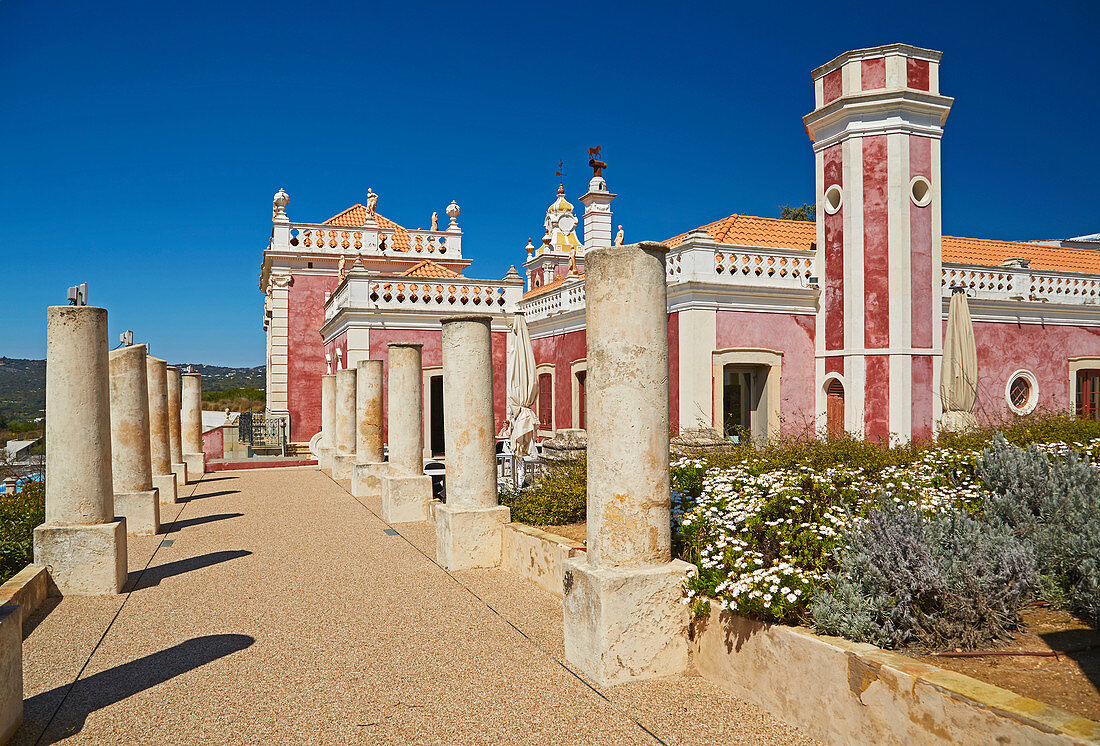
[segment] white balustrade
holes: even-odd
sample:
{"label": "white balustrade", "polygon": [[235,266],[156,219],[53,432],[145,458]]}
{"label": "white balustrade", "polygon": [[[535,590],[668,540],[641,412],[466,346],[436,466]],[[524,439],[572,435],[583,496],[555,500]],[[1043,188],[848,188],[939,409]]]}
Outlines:
{"label": "white balustrade", "polygon": [[468,312],[488,313],[499,312],[514,312],[522,294],[522,282],[497,282],[452,278],[377,277],[351,277],[341,284],[325,304],[325,320],[329,320],[342,309],[371,309],[415,312],[421,311],[455,313]]}
{"label": "white balustrade", "polygon": [[412,230],[406,231],[407,238],[383,227],[369,226],[354,227],[322,224],[294,223],[287,226],[276,226],[271,239],[270,249],[277,251],[293,251],[298,253],[355,254],[382,256],[408,256],[461,258],[461,230],[446,231]]}

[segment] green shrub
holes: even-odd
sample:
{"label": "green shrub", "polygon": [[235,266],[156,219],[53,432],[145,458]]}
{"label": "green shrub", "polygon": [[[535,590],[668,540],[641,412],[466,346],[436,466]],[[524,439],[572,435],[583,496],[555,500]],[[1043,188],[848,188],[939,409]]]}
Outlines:
{"label": "green shrub", "polygon": [[45,521],[45,511],[44,488],[41,482],[26,482],[20,491],[12,495],[0,495],[0,583],[4,582],[33,561],[33,546],[32,535],[33,529]]}
{"label": "green shrub", "polygon": [[990,522],[1005,527],[1033,549],[1040,572],[1043,576],[1043,598],[1056,603],[1061,599],[1070,609],[1095,623],[1100,622],[1100,470],[1071,450],[1052,460],[1035,444],[1023,449],[1012,445],[998,436],[982,454],[978,466],[978,475],[990,493],[985,502],[985,515]]}
{"label": "green shrub", "polygon": [[974,649],[1010,638],[1010,631],[1020,627],[1019,609],[1034,591],[1036,581],[1035,564],[1031,550],[1002,528],[984,522],[964,513],[942,514],[927,518],[914,509],[889,507],[875,510],[847,536],[847,546],[840,554],[840,571],[830,576],[832,589],[817,593],[810,605],[814,630],[888,648],[909,647]]}
{"label": "green shrub", "polygon": [[549,468],[539,473],[532,486],[516,490],[503,490],[500,495],[500,504],[510,507],[512,520],[537,525],[564,525],[584,520],[586,516],[586,460],[582,458],[561,466]]}

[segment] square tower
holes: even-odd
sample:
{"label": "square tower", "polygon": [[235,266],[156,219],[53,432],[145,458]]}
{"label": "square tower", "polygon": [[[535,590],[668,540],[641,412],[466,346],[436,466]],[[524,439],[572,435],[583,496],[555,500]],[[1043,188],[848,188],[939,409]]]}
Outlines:
{"label": "square tower", "polygon": [[822,291],[817,318],[817,422],[874,439],[890,438],[899,441],[932,436],[941,408],[937,395],[942,349],[940,139],[953,99],[939,95],[939,64],[942,53],[900,43],[846,52],[813,71],[816,109],[803,119],[815,153],[817,206],[817,265]]}

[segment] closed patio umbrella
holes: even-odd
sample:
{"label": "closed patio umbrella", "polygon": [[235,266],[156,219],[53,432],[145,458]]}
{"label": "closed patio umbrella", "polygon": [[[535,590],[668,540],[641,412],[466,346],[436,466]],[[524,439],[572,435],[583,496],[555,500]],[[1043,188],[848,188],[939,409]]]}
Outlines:
{"label": "closed patio umbrella", "polygon": [[533,408],[538,395],[538,387],[533,350],[525,318],[518,312],[514,317],[511,333],[513,353],[509,361],[507,394],[508,420],[511,426],[510,439],[513,453],[521,457],[531,455],[533,443],[536,435],[538,420]]}
{"label": "closed patio umbrella", "polygon": [[959,430],[978,425],[973,412],[976,401],[978,372],[975,339],[965,288],[953,288],[944,342],[941,375],[940,394],[943,412],[941,427],[947,430]]}

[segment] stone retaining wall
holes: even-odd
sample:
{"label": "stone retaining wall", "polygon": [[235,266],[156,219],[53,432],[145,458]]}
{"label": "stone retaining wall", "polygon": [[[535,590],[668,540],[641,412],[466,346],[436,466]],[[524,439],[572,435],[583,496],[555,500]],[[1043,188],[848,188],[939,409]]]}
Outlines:
{"label": "stone retaining wall", "polygon": [[503,550],[502,567],[527,579],[558,598],[563,598],[563,582],[562,573],[564,560],[584,552],[584,544],[520,523],[510,523],[503,526]]}
{"label": "stone retaining wall", "polygon": [[802,628],[763,624],[718,610],[713,602],[711,614],[693,625],[693,658],[700,675],[789,723],[803,728],[813,737],[835,744],[1059,744],[1100,744],[1100,724],[1087,719],[972,678],[871,646],[819,635]]}
{"label": "stone retaining wall", "polygon": [[0,606],[7,605],[18,605],[20,610],[20,625],[37,610],[49,595],[59,595],[52,585],[47,571],[44,567],[40,567],[30,564],[3,584],[0,588]]}

